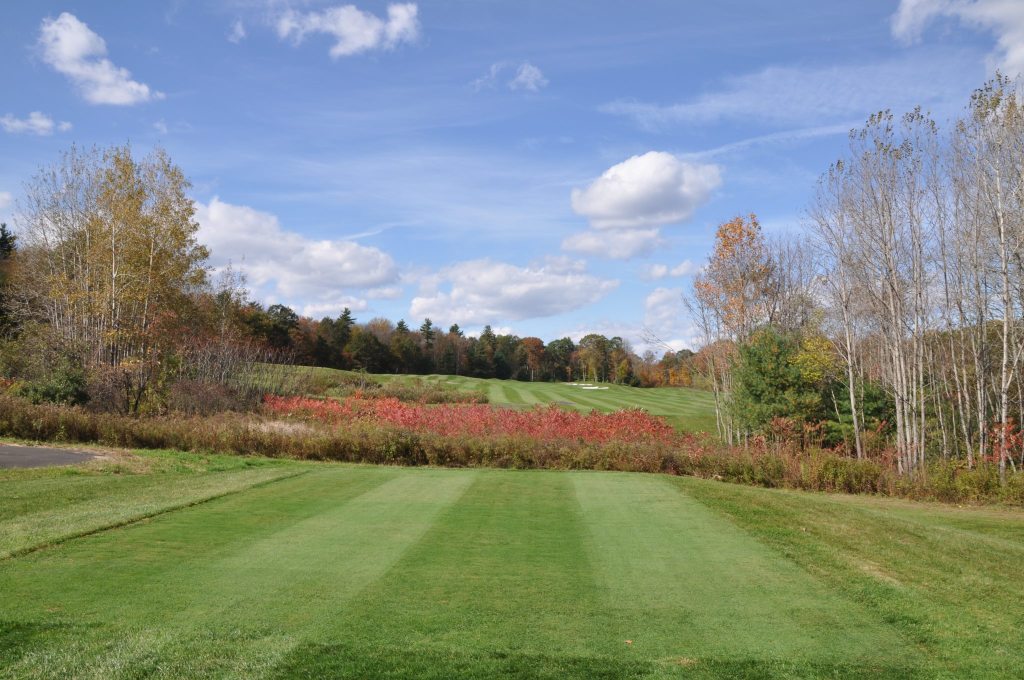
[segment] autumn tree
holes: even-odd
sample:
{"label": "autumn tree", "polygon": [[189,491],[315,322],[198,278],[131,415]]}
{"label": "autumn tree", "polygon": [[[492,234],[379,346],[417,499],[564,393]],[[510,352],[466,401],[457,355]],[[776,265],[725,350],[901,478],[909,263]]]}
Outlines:
{"label": "autumn tree", "polygon": [[705,347],[714,346],[714,351],[705,352],[701,364],[704,375],[714,394],[719,435],[731,443],[738,434],[732,419],[731,395],[732,389],[730,369],[733,359],[732,347],[746,341],[758,326],[770,321],[774,268],[756,214],[745,217],[739,216],[720,225],[716,231],[714,247],[707,264],[694,280],[692,293],[685,301]]}
{"label": "autumn tree", "polygon": [[758,325],[769,321],[769,294],[772,284],[773,267],[757,215],[752,214],[746,217],[739,216],[718,226],[714,247],[706,266],[695,278],[694,293],[720,320],[721,328],[733,341],[744,342]]}
{"label": "autumn tree", "polygon": [[187,193],[190,185],[182,172],[160,148],[141,160],[136,158],[128,146],[86,151],[73,148],[54,165],[39,172],[28,184],[17,221],[23,245],[15,282],[18,307],[25,318],[45,324],[50,341],[65,353],[73,354],[88,364],[119,369],[136,406],[154,369],[161,337],[158,327],[184,315],[191,302],[190,294],[205,283],[207,250],[196,241],[195,207]]}
{"label": "autumn tree", "polygon": [[529,371],[530,381],[534,381],[537,376],[541,373],[545,360],[545,347],[544,343],[540,338],[532,337],[526,337],[520,341],[525,353],[526,364]]}
{"label": "autumn tree", "polygon": [[608,379],[609,371],[609,341],[604,335],[592,333],[581,338],[578,347],[578,353],[584,379],[598,381],[604,381]]}
{"label": "autumn tree", "polygon": [[571,338],[566,337],[549,342],[545,350],[547,371],[551,379],[571,381],[573,368],[573,355],[576,350],[575,344]]}

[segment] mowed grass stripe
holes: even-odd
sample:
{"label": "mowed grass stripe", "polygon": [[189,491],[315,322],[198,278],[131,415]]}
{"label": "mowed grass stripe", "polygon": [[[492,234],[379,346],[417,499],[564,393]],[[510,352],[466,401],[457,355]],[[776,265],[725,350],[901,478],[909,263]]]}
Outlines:
{"label": "mowed grass stripe", "polygon": [[[275,486],[260,487],[123,528],[74,540],[48,551],[23,556],[0,565],[0,587],[15,595],[9,602],[0,602],[0,609],[13,606],[26,611],[42,612],[55,597],[67,603],[69,609],[87,608],[90,602],[103,600],[113,622],[135,610],[142,621],[148,613],[182,607],[202,583],[195,574],[210,575],[213,565],[267,537],[289,534],[293,526],[332,509],[397,477],[398,469],[331,466],[277,482]],[[88,576],[97,563],[122,576],[119,580],[92,580]]]}
{"label": "mowed grass stripe", "polygon": [[35,499],[54,483],[48,478],[23,489],[21,503],[10,503],[23,512],[15,515],[9,508],[0,524],[0,560],[73,538],[134,522],[160,514],[200,503],[258,485],[302,473],[292,467],[267,467],[220,472],[199,476],[193,475],[127,476],[112,485],[110,477],[82,478],[89,483],[78,484],[78,493],[68,495],[75,499],[55,507],[51,506],[40,509],[31,509]]}
{"label": "mowed grass stripe", "polygon": [[283,532],[265,538],[213,565],[213,571],[223,576],[210,585],[193,606],[207,608],[205,596],[212,595],[221,602],[224,610],[248,609],[255,615],[272,611],[279,612],[287,627],[294,630],[321,629],[327,614],[345,606],[345,602],[378,579],[432,527],[438,515],[459,498],[477,473],[469,471],[454,475],[434,470],[416,470],[396,477],[346,502],[309,518]]}
{"label": "mowed grass stripe", "polygon": [[434,678],[549,677],[554,678],[647,677],[651,660],[635,657],[621,640],[609,635],[602,619],[585,542],[585,525],[568,475],[539,472],[481,471],[465,494],[440,517],[428,533],[394,567],[339,615],[320,641],[296,649],[276,677],[429,677]]}
{"label": "mowed grass stripe", "polygon": [[892,623],[928,660],[920,675],[931,677],[1021,677],[1024,636],[1004,634],[1007,630],[1019,631],[1024,625],[1024,593],[1019,584],[1020,566],[1024,560],[1024,516],[1017,509],[967,509],[889,499],[770,490],[675,477],[672,482],[758,539],[781,552],[839,592],[859,602]]}
{"label": "mowed grass stripe", "polygon": [[501,402],[506,404],[519,405],[523,404],[524,400],[521,395],[520,391],[510,384],[504,384],[497,386],[497,391],[501,396]]}
{"label": "mowed grass stripe", "polygon": [[575,489],[588,529],[590,554],[608,611],[613,611],[622,636],[632,640],[636,651],[658,658],[688,658],[700,663],[773,662],[834,665],[899,666],[913,656],[899,633],[853,602],[843,598],[730,523],[685,494],[664,477],[621,474],[573,473]]}
{"label": "mowed grass stripe", "polygon": [[[86,626],[93,636],[74,640],[74,676],[108,677],[112,657],[130,665],[142,658],[161,657],[161,677],[201,677],[227,671],[247,678],[258,673],[241,672],[241,664],[250,662],[255,644],[277,651],[265,656],[267,667],[325,621],[328,614],[382,574],[431,526],[433,519],[467,487],[475,472],[446,475],[442,471],[336,467],[284,482],[278,498],[255,493],[168,516],[146,525],[69,544],[46,559],[21,558],[17,568],[0,569],[0,587],[18,607],[0,603],[0,619],[49,621],[65,619],[63,612],[76,612],[75,626]],[[46,659],[68,659],[61,650],[70,645],[66,635],[50,634],[24,656],[18,669],[53,668]],[[99,582],[85,571],[98,565],[118,578]],[[188,651],[197,645],[219,651],[198,661]]]}

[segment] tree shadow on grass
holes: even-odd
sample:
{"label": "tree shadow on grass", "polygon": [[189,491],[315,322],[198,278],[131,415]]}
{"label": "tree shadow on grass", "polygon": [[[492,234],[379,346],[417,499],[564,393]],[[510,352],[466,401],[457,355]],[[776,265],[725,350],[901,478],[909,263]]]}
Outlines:
{"label": "tree shadow on grass", "polygon": [[75,624],[59,622],[39,622],[0,620],[0,668],[18,660],[37,647],[53,639],[54,636],[65,636],[73,634],[73,630],[84,628],[79,624]]}
{"label": "tree shadow on grass", "polygon": [[908,667],[838,665],[769,659],[714,659],[698,660],[681,657],[654,661],[593,657],[554,656],[508,652],[472,653],[458,650],[402,649],[394,647],[362,647],[340,644],[305,644],[297,647],[276,667],[272,677],[276,680],[290,680],[304,678],[408,678],[446,680],[451,678],[578,679],[593,680],[671,678],[744,678],[749,679],[806,677],[879,678],[913,678],[922,674],[922,670]]}

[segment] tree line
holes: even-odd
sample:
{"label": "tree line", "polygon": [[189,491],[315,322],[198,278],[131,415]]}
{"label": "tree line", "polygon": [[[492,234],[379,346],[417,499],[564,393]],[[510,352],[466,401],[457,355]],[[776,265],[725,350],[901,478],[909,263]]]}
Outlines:
{"label": "tree line", "polygon": [[728,442],[743,443],[751,437],[791,437],[843,446],[856,456],[891,455],[901,473],[923,470],[931,458],[958,458],[968,466],[996,464],[1002,477],[1024,463],[1020,424],[1024,418],[1024,384],[1019,373],[1024,349],[1024,104],[1019,83],[999,75],[974,93],[963,114],[944,128],[919,108],[898,117],[889,111],[878,112],[849,135],[849,150],[820,177],[802,233],[774,240],[764,236],[755,216],[739,217],[720,226],[712,253],[685,300],[704,340],[695,362],[715,393],[720,433]]}
{"label": "tree line", "polygon": [[265,308],[258,302],[251,301],[237,307],[235,312],[239,323],[251,336],[271,347],[288,353],[299,364],[378,373],[439,374],[531,381],[592,381],[638,386],[693,386],[692,351],[667,351],[659,358],[650,350],[639,356],[625,339],[592,333],[575,342],[568,336],[545,343],[541,338],[495,333],[489,324],[478,335],[469,336],[455,323],[444,329],[427,318],[417,327],[411,327],[402,319],[396,323],[379,316],[360,324],[347,307],[337,318],[326,317],[317,320],[301,316],[287,306],[276,304]]}

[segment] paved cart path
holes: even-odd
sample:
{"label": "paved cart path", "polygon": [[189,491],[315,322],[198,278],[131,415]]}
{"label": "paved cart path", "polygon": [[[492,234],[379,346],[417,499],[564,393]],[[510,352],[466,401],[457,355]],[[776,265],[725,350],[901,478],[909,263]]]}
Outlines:
{"label": "paved cart path", "polygon": [[0,468],[20,468],[43,467],[57,465],[72,465],[86,462],[94,458],[94,454],[77,451],[45,447],[23,446],[0,444]]}

